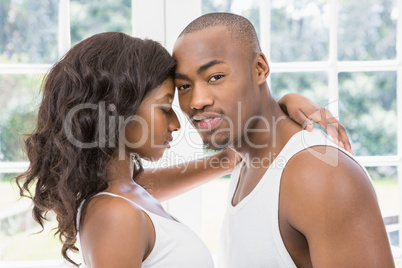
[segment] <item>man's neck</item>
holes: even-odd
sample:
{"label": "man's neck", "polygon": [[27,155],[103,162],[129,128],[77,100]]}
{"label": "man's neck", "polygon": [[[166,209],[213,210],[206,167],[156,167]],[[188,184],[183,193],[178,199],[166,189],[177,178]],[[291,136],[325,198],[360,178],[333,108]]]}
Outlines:
{"label": "man's neck", "polygon": [[261,113],[254,125],[251,125],[247,132],[242,135],[241,140],[235,141],[233,144],[233,149],[239,153],[246,162],[264,159],[272,162],[280,152],[291,137],[296,133],[302,129],[300,125],[297,124],[282,111],[274,98],[268,93],[266,100],[262,100],[263,105],[261,105]]}

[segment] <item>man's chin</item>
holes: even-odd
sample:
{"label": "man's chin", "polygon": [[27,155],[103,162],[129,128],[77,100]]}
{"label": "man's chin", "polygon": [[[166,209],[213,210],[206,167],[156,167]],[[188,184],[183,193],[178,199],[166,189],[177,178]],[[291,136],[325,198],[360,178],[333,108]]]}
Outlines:
{"label": "man's chin", "polygon": [[217,151],[226,149],[230,144],[229,139],[225,140],[220,142],[208,140],[203,140],[204,146],[205,149],[214,150],[216,150]]}

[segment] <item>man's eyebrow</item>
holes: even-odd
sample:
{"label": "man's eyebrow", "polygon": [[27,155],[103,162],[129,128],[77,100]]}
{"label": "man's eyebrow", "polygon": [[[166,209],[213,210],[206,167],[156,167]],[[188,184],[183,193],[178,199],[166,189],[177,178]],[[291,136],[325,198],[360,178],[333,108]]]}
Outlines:
{"label": "man's eyebrow", "polygon": [[200,74],[207,70],[209,68],[215,65],[222,64],[225,62],[218,60],[213,60],[209,62],[205,64],[204,64],[198,68],[197,73],[198,74]]}
{"label": "man's eyebrow", "polygon": [[184,74],[179,73],[175,73],[174,76],[175,79],[189,80],[188,76]]}
{"label": "man's eyebrow", "polygon": [[[209,68],[216,65],[225,63],[223,62],[225,61],[215,60],[211,60],[211,61],[204,64],[198,68],[197,73],[198,74],[200,74],[204,72]],[[188,76],[184,74],[180,73],[175,73],[174,76],[175,79],[190,80]]]}

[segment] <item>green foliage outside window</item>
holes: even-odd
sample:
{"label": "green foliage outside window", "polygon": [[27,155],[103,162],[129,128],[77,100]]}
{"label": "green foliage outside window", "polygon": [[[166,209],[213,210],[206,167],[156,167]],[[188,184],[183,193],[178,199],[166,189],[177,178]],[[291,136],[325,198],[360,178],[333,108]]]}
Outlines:
{"label": "green foliage outside window", "polygon": [[[39,1],[25,0],[2,0],[0,3],[0,63],[27,63],[31,64],[44,63],[54,63],[58,58],[58,30],[57,26],[58,18],[58,0],[43,0]],[[0,94],[4,90],[0,84]]]}
{"label": "green foliage outside window", "polygon": [[[339,73],[339,96],[340,120],[347,128],[356,155],[397,155],[396,130],[396,72],[380,72],[362,73]],[[58,8],[59,0],[0,0],[0,64],[52,64],[58,60]],[[290,1],[272,0],[271,5],[271,41],[270,61],[278,62],[301,61],[328,61],[329,45],[329,6],[326,0],[306,1]],[[339,0],[338,48],[338,60],[373,60],[396,59],[396,0],[369,0],[365,2],[354,0]],[[21,75],[0,75],[0,161],[18,161],[27,160],[21,148],[22,134],[32,130],[38,104],[41,76]],[[96,33],[108,31],[118,31],[131,34],[131,0],[70,0],[71,39],[72,45]],[[328,78],[325,72],[307,73],[271,73],[270,78],[270,86],[276,99],[288,92],[300,92],[325,107],[328,103]],[[240,3],[249,1],[237,0],[202,0],[202,12],[224,11],[235,12],[234,7]],[[391,186],[395,188],[397,172],[395,167],[373,167],[368,169],[374,180],[389,181]],[[26,253],[36,246],[37,241],[29,243],[25,241],[26,233],[19,233],[17,241],[0,232],[0,240],[9,244],[9,250],[20,253],[24,251],[20,246],[27,245]],[[254,1],[239,13],[251,20],[260,36],[260,19],[258,1]],[[15,174],[0,174],[0,193],[3,198],[14,191],[9,181]],[[43,258],[59,258],[59,243],[54,239],[49,242],[48,250]],[[37,252],[31,256],[17,255],[22,259],[37,259]],[[13,202],[17,195],[13,195],[9,199]],[[9,259],[15,260],[15,256],[7,255]],[[0,249],[0,260],[4,260],[2,254]]]}
{"label": "green foliage outside window", "polygon": [[96,33],[112,31],[122,32],[130,35],[132,34],[131,21],[131,0],[104,0],[100,1],[96,0],[71,0],[70,4],[71,36],[72,45],[73,45],[86,38]]}

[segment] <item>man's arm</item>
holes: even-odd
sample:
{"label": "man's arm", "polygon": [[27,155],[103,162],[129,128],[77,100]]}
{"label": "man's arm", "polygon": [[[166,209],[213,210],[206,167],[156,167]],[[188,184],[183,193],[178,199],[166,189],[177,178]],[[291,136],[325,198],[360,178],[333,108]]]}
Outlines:
{"label": "man's arm", "polygon": [[282,204],[281,209],[290,225],[304,235],[307,240],[313,267],[395,267],[387,235],[374,190],[366,174],[358,164],[345,154],[332,147],[318,146],[314,149],[320,152],[320,157],[315,156],[306,150],[295,155],[289,162],[283,174],[282,180],[281,199]]}
{"label": "man's arm", "polygon": [[136,180],[138,183],[146,188],[148,192],[161,202],[186,192],[190,190],[214,179],[231,173],[235,165],[241,161],[239,155],[228,148],[228,149],[200,159],[181,164],[174,165],[170,167],[145,170]]}

